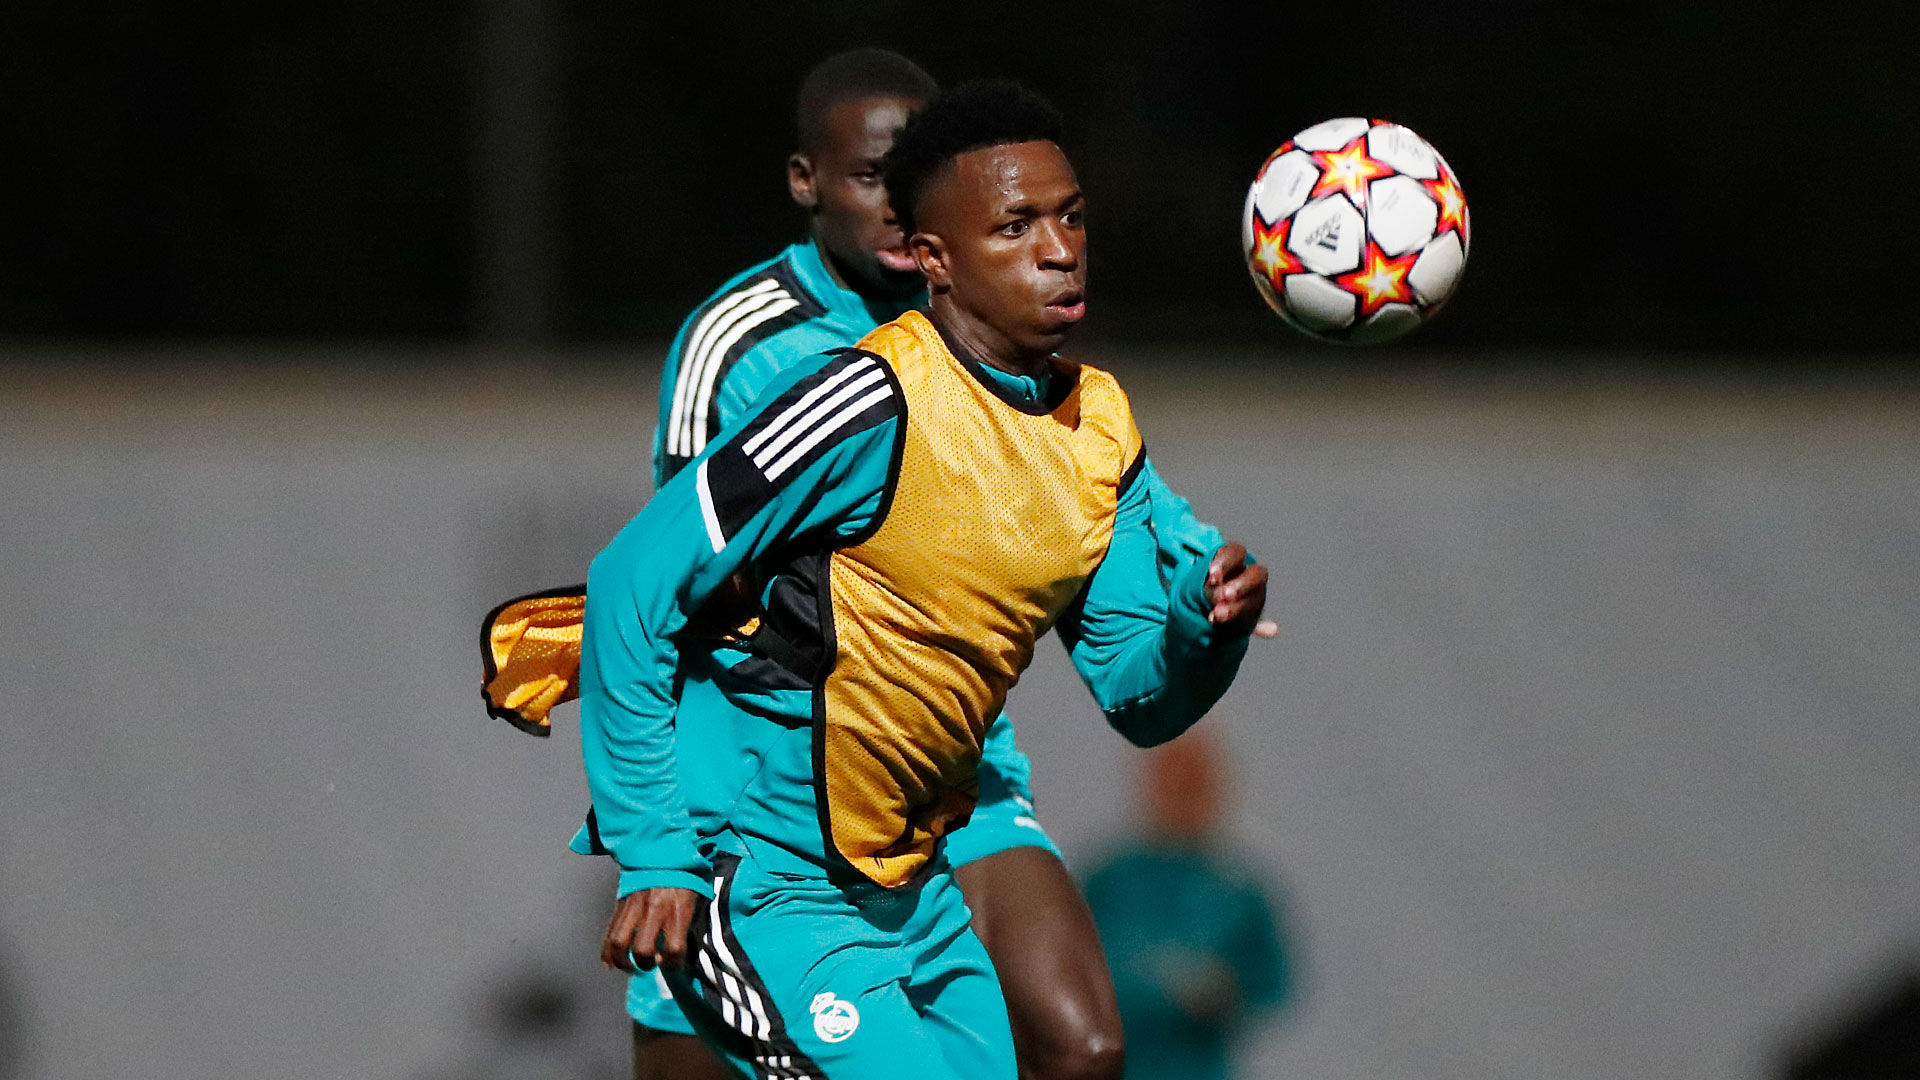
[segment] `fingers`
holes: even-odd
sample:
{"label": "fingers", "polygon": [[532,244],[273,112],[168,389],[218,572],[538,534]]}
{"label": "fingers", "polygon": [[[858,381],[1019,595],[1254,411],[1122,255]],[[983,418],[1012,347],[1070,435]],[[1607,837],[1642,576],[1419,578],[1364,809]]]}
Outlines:
{"label": "fingers", "polygon": [[603,941],[601,958],[604,965],[630,974],[638,970],[650,970],[657,964],[669,970],[678,970],[684,965],[690,927],[700,895],[689,890],[672,888],[655,888],[633,893],[619,901]]}
{"label": "fingers", "polygon": [[[1213,605],[1208,618],[1216,625],[1245,632],[1252,632],[1258,629],[1258,618],[1264,607],[1268,577],[1267,568],[1261,565],[1247,566],[1243,564],[1238,573],[1211,590]],[[1277,626],[1273,626],[1273,633],[1277,633]]]}
{"label": "fingers", "polygon": [[660,960],[659,942],[663,912],[657,897],[649,896],[649,900],[636,929],[631,950],[637,967],[642,970],[652,970]]}
{"label": "fingers", "polygon": [[655,906],[660,913],[658,936],[658,961],[664,969],[678,971],[684,966],[688,948],[689,927],[694,913],[694,905],[698,900],[697,894],[684,890],[662,890],[670,894],[664,902]]}
{"label": "fingers", "polygon": [[1215,624],[1229,623],[1241,606],[1239,602],[1248,592],[1247,552],[1243,544],[1229,543],[1222,546],[1215,554],[1208,568],[1207,581],[1207,597],[1212,606],[1208,619]]}
{"label": "fingers", "polygon": [[1259,619],[1265,601],[1268,572],[1263,565],[1248,565],[1248,552],[1240,543],[1227,543],[1217,551],[1209,565],[1206,583],[1207,599],[1212,606],[1208,618],[1213,624],[1250,633],[1261,638],[1276,638],[1280,629],[1275,621]]}
{"label": "fingers", "polygon": [[632,894],[621,899],[617,905],[603,940],[601,957],[603,965],[629,973],[635,971],[632,954],[635,934],[644,911],[644,892]]}
{"label": "fingers", "polygon": [[1237,543],[1228,543],[1217,551],[1209,567],[1207,582],[1210,590],[1235,577],[1244,568],[1247,554],[1245,547]]}

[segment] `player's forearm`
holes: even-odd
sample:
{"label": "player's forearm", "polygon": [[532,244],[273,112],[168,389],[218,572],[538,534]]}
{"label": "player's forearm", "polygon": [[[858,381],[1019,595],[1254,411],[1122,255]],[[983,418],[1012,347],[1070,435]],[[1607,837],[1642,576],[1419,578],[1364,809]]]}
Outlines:
{"label": "player's forearm", "polygon": [[644,889],[668,885],[708,894],[709,871],[678,784],[673,754],[674,733],[671,722],[617,701],[613,694],[602,691],[582,696],[582,748],[595,815],[597,839],[621,868],[618,895],[623,896]]}
{"label": "player's forearm", "polygon": [[707,544],[698,506],[686,484],[671,484],[592,562],[582,641],[581,698],[582,752],[600,843],[622,868],[621,893],[664,885],[703,890],[708,875],[680,786],[676,767],[673,688],[679,652],[673,636],[728,569]]}
{"label": "player's forearm", "polygon": [[1153,745],[1175,737],[1199,719],[1230,686],[1246,647],[1245,632],[1221,629],[1210,622],[1206,578],[1218,531],[1196,520],[1188,504],[1168,490],[1149,461],[1143,461],[1132,485],[1122,492],[1108,553],[1090,581],[1080,610],[1060,625],[1074,663],[1113,727],[1135,744]]}
{"label": "player's forearm", "polygon": [[594,812],[597,840],[621,868],[618,896],[661,885],[705,891],[709,872],[679,786],[673,751],[674,734],[671,721],[617,699],[614,694],[601,690],[582,696],[582,750]]}
{"label": "player's forearm", "polygon": [[1163,623],[1144,627],[1103,649],[1076,649],[1076,659],[1110,725],[1136,745],[1153,746],[1176,737],[1206,714],[1232,684],[1247,647],[1246,634],[1222,629],[1208,621],[1210,606],[1205,595],[1206,561],[1194,560],[1173,581]]}

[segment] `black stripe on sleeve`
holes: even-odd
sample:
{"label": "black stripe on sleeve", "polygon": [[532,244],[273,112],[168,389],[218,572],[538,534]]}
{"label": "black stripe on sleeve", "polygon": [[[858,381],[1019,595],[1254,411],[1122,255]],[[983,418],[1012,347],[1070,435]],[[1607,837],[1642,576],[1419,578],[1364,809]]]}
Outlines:
{"label": "black stripe on sleeve", "polygon": [[833,353],[833,359],[764,406],[736,437],[714,451],[703,465],[703,512],[710,510],[709,530],[717,524],[722,540],[728,540],[796,477],[848,439],[884,422],[905,416],[904,399],[890,364],[873,354],[847,348]]}
{"label": "black stripe on sleeve", "polygon": [[1125,469],[1118,482],[1118,493],[1122,498],[1129,492],[1132,485],[1138,478],[1147,459],[1146,449],[1144,441],[1138,450],[1134,459]]}

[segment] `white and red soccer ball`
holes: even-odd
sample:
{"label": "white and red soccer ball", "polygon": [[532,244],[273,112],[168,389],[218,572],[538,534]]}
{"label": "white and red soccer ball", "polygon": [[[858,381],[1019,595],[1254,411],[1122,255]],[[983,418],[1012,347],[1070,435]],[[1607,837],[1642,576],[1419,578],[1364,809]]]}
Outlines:
{"label": "white and red soccer ball", "polygon": [[1419,326],[1448,299],[1460,279],[1469,249],[1470,220],[1465,198],[1451,168],[1433,147],[1407,127],[1376,119],[1340,118],[1307,128],[1273,152],[1262,166],[1247,194],[1242,221],[1243,248],[1257,288],[1270,306],[1295,328],[1323,340],[1361,344],[1383,342]]}

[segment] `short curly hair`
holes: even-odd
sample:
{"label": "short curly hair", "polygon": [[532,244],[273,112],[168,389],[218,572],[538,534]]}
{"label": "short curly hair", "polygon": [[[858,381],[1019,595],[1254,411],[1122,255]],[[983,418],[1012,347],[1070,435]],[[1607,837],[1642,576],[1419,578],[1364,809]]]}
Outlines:
{"label": "short curly hair", "polygon": [[960,154],[988,147],[1035,141],[1059,142],[1062,125],[1060,114],[1045,98],[1012,81],[993,80],[964,83],[938,96],[897,132],[884,164],[885,185],[893,212],[905,235],[915,233],[917,202],[933,175]]}

